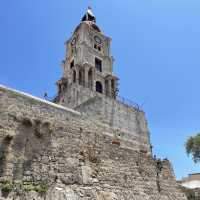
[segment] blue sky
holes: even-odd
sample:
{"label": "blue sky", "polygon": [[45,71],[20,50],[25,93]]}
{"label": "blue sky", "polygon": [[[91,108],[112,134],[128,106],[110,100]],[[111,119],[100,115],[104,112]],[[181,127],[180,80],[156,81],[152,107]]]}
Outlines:
{"label": "blue sky", "polygon": [[185,155],[184,144],[187,138],[200,130],[200,94],[199,89],[200,59],[200,0],[194,0],[103,0],[99,1],[95,0],[75,0],[71,1],[63,0],[0,0],[0,83],[16,89],[24,91],[40,97],[47,91],[50,97],[56,94],[55,82],[61,77],[62,71],[60,64],[65,54],[64,42],[70,37],[71,33],[78,24],[88,5],[92,6],[97,19],[97,23],[106,35],[112,37],[112,53],[115,58],[114,71],[120,78],[120,95],[132,100],[142,105],[147,117],[151,134],[151,138],[154,148],[154,153],[163,158],[167,157],[173,164],[177,178],[181,178],[189,173],[200,172],[200,165],[196,165]]}

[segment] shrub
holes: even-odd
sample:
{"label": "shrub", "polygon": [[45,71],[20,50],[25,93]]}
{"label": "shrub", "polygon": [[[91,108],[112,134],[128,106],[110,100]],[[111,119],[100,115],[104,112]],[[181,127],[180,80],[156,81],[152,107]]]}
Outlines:
{"label": "shrub", "polygon": [[1,191],[5,193],[8,193],[12,191],[14,186],[13,185],[11,182],[7,181],[6,181],[2,183],[1,184]]}
{"label": "shrub", "polygon": [[42,195],[46,194],[46,193],[48,189],[47,185],[43,184],[39,184],[41,185],[36,186],[35,191]]}

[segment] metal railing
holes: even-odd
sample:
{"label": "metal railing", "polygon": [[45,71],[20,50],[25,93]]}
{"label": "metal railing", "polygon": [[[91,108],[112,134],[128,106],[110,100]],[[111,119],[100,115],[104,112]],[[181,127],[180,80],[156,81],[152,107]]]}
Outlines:
{"label": "metal railing", "polygon": [[137,103],[133,102],[133,101],[126,98],[122,97],[118,95],[116,98],[116,100],[125,105],[133,108],[137,110],[138,111],[142,111],[142,107]]}

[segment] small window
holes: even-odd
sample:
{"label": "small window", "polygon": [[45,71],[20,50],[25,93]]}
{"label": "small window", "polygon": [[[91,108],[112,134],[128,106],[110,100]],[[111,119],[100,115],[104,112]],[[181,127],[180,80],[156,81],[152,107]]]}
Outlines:
{"label": "small window", "polygon": [[73,68],[74,66],[74,60],[72,60],[70,64],[70,68]]}
{"label": "small window", "polygon": [[98,50],[101,51],[101,47],[99,46],[98,45]]}
{"label": "small window", "polygon": [[98,71],[102,72],[102,61],[100,59],[96,58],[95,59],[95,67]]}
{"label": "small window", "polygon": [[97,45],[95,43],[94,45],[94,49],[97,49]]}

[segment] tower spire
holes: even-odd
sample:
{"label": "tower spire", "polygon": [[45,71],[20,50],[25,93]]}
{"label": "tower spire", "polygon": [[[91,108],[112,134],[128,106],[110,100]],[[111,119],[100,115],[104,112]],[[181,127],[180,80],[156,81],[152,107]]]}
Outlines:
{"label": "tower spire", "polygon": [[92,9],[89,5],[87,9],[87,10],[84,16],[83,15],[82,21],[91,21],[95,23],[96,23],[96,18],[92,11]]}

